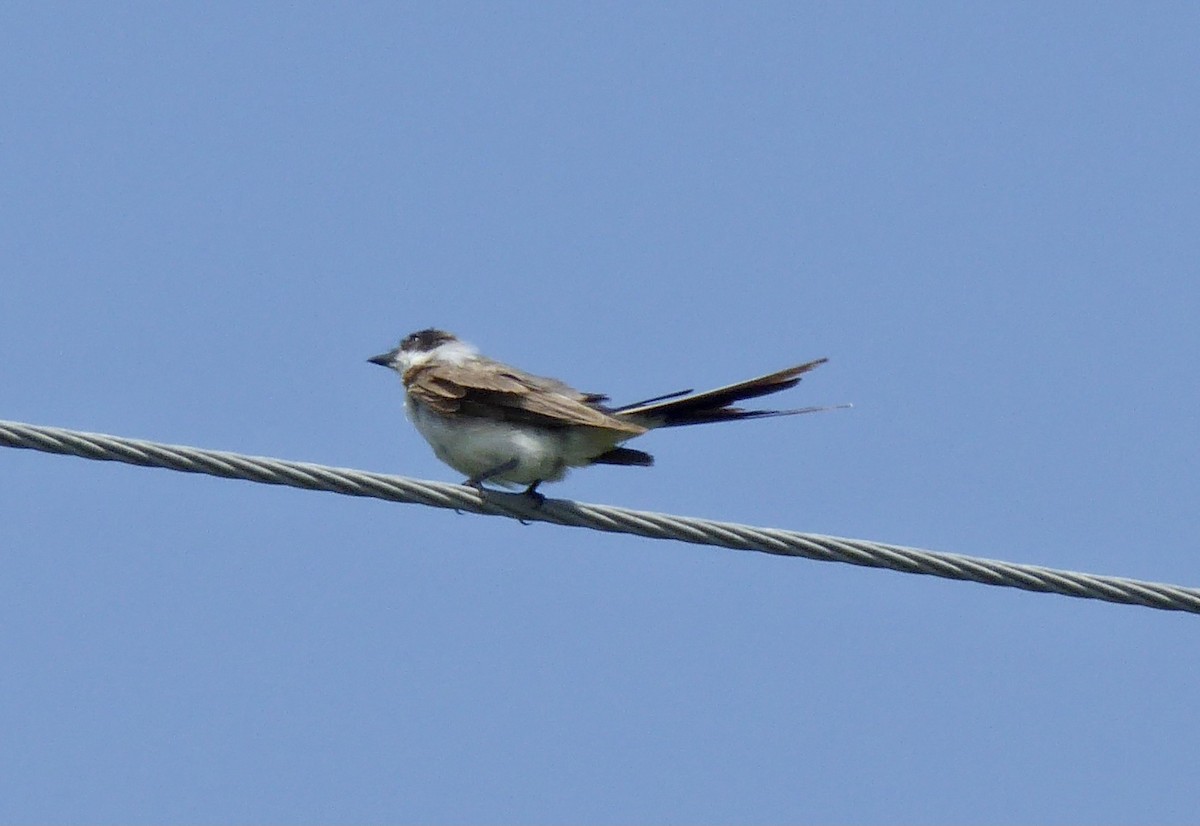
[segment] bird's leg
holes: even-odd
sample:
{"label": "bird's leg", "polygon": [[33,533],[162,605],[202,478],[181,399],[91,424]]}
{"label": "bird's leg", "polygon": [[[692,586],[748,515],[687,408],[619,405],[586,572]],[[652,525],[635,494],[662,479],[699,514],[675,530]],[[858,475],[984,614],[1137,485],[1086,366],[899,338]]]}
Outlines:
{"label": "bird's leg", "polygon": [[[491,469],[467,479],[463,484],[475,488],[480,491],[484,491],[483,482],[513,470],[519,465],[518,459],[514,457]],[[546,498],[535,490],[542,480],[536,480],[522,494],[533,500],[534,508],[540,508]],[[530,524],[518,518],[523,525]]]}
{"label": "bird's leg", "polygon": [[546,497],[536,490],[543,480],[539,479],[530,484],[522,494],[531,499],[535,509],[539,509],[544,504]]}
{"label": "bird's leg", "polygon": [[482,473],[475,475],[464,481],[464,485],[476,488],[482,490],[482,484],[486,481],[507,472],[515,469],[519,464],[518,459],[514,457],[501,464]]}

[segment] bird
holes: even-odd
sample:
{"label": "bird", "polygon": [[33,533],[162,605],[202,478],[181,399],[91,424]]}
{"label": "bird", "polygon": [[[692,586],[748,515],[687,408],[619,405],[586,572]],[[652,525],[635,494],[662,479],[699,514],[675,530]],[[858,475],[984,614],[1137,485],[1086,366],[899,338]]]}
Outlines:
{"label": "bird", "polygon": [[404,384],[406,414],[440,460],[467,477],[464,484],[483,490],[484,482],[505,487],[525,486],[524,493],[540,503],[544,498],[536,491],[541,484],[562,480],[570,469],[593,465],[652,466],[655,458],[649,453],[624,446],[624,442],[659,428],[795,415],[850,405],[774,410],[748,410],[733,406],[735,402],[772,394],[795,386],[804,374],[827,362],[826,357],[701,393],[683,390],[612,408],[604,394],[582,392],[557,379],[535,375],[484,356],[476,347],[441,329],[427,328],[405,336],[395,348],[367,359],[371,363],[395,370]]}

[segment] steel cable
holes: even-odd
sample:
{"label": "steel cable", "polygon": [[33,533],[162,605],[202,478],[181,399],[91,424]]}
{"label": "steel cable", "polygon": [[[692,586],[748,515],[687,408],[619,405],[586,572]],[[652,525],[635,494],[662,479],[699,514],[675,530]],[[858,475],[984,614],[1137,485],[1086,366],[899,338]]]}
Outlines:
{"label": "steel cable", "polygon": [[1200,589],[1082,573],[932,551],[883,543],[745,525],[547,498],[540,507],[524,495],[479,490],[469,487],[370,472],[182,446],[0,420],[0,445],[193,473],[451,509],[647,537],[852,564],[1034,591],[1200,614]]}

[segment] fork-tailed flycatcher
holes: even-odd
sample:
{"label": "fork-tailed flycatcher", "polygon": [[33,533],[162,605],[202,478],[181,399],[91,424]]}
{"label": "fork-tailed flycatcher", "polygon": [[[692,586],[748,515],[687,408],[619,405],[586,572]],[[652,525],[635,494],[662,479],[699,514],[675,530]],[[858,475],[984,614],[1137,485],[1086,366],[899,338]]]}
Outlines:
{"label": "fork-tailed flycatcher", "polygon": [[555,379],[534,375],[483,356],[477,349],[448,332],[430,328],[406,336],[396,348],[368,360],[399,372],[406,391],[406,409],[409,417],[439,459],[468,477],[465,483],[481,489],[483,482],[526,486],[526,493],[536,498],[539,483],[561,480],[571,468],[597,464],[651,466],[654,458],[649,453],[621,446],[624,442],[655,428],[800,414],[829,409],[821,406],[786,410],[747,410],[731,406],[736,402],[781,391],[797,385],[801,375],[826,362],[824,358],[699,394],[685,390],[618,407],[608,406],[604,395],[579,391]]}

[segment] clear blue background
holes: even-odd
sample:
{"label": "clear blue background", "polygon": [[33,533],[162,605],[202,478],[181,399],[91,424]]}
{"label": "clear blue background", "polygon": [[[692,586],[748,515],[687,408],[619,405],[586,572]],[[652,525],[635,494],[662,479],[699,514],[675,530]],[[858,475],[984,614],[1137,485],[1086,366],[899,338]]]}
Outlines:
{"label": "clear blue background", "polygon": [[[0,11],[0,418],[455,481],[402,418],[399,382],[363,360],[425,325],[450,328],[496,357],[624,399],[722,383],[823,355],[832,359],[780,403],[856,403],[854,411],[653,434],[637,444],[658,455],[656,469],[594,468],[548,490],[558,496],[1183,584],[1200,585],[1200,367],[1200,14],[1194,4],[124,4],[12,4]],[[1200,815],[1200,624],[1197,617],[837,565],[639,539],[3,449],[0,471],[0,820],[28,822],[1195,822]]]}

